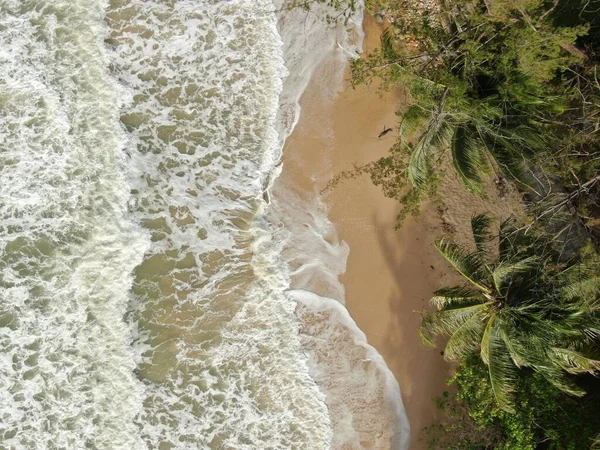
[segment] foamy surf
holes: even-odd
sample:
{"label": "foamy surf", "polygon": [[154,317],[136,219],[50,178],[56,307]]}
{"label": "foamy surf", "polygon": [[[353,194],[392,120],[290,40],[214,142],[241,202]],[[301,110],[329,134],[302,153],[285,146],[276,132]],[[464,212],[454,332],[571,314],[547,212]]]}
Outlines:
{"label": "foamy surf", "polygon": [[133,337],[124,319],[133,272],[147,246],[147,235],[125,215],[129,188],[123,176],[125,136],[119,122],[121,89],[109,75],[105,45],[104,2],[47,1],[37,5],[20,1],[5,1],[0,4],[0,169],[0,345],[2,352],[0,367],[0,447],[14,449],[143,448],[134,420],[142,405],[143,391],[134,374],[134,351],[130,345]]}
{"label": "foamy surf", "polygon": [[326,394],[326,400],[333,424],[333,434],[332,449],[386,448],[401,449],[407,448],[410,436],[408,422],[402,403],[398,383],[380,354],[368,344],[365,334],[360,330],[343,305],[338,301],[301,290],[290,290],[287,295],[299,304],[296,313],[301,323],[302,344],[310,356],[310,374]]}
{"label": "foamy surf", "polygon": [[286,272],[278,262],[278,246],[264,217],[267,208],[262,189],[280,155],[276,118],[285,69],[273,5],[269,0],[214,2],[178,1],[171,5],[155,2],[124,0],[113,4],[108,13],[115,74],[130,89],[132,102],[121,113],[132,140],[129,179],[132,186],[131,213],[152,233],[152,244],[135,273],[130,319],[140,333],[138,344],[146,349],[136,371],[145,391],[144,407],[135,421],[148,448],[327,449],[332,435],[323,395],[308,373],[307,359],[301,349],[293,306],[282,293],[289,285]]}
{"label": "foamy surf", "polygon": [[[264,189],[277,177],[283,144],[299,118],[298,101],[316,68],[330,57],[340,63],[331,66],[339,89],[346,57],[359,49],[361,9],[353,19],[353,27],[328,27],[318,11],[309,21],[293,12],[274,14],[280,5],[267,0],[198,1],[84,0],[10,1],[0,2],[0,191],[0,345],[0,446],[18,449],[321,449],[336,448],[363,430],[364,421],[350,421],[335,387],[344,386],[346,374],[330,370],[308,337],[313,335],[304,318],[320,304],[332,321],[332,346],[341,328],[376,366],[358,377],[384,387],[384,370],[342,311],[325,298],[309,302],[310,295],[285,295],[292,285],[319,282],[332,290],[318,291],[343,301],[343,289],[336,279],[345,266],[347,247],[336,241],[334,230],[316,199],[309,247],[290,245],[297,221],[274,222],[281,199],[266,202]],[[328,258],[301,259],[297,256],[328,244]]]}

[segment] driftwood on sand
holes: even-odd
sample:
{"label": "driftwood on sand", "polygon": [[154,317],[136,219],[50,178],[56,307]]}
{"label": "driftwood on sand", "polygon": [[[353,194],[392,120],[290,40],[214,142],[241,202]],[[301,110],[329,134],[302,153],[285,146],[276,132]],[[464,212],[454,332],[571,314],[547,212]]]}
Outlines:
{"label": "driftwood on sand", "polygon": [[386,128],[385,124],[383,130],[378,136],[378,138],[380,138],[384,136],[393,130],[391,129],[393,128]]}

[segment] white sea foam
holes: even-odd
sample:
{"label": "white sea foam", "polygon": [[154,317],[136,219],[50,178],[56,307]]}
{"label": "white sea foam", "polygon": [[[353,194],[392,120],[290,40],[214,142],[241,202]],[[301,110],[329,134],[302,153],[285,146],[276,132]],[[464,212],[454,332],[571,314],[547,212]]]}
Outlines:
{"label": "white sea foam", "polygon": [[400,390],[397,382],[380,354],[368,344],[366,336],[359,328],[341,303],[329,298],[319,296],[311,292],[300,290],[290,290],[287,294],[298,303],[297,314],[301,321],[303,346],[309,351],[312,376],[328,395],[326,400],[331,415],[335,418],[332,448],[359,449],[368,444],[374,448],[384,448],[401,449],[407,448],[410,434],[407,417],[400,398]]}
{"label": "white sea foam", "polygon": [[147,238],[138,226],[124,218],[129,189],[122,175],[124,137],[119,121],[120,89],[109,76],[107,56],[103,44],[106,31],[104,21],[105,1],[49,1],[36,5],[18,0],[0,2],[0,168],[0,346],[3,352],[0,367],[0,440],[2,448],[29,449],[88,448],[106,449],[143,447],[134,419],[141,408],[142,388],[133,375],[134,365],[130,330],[124,319],[132,273],[147,245]]}
{"label": "white sea foam", "polygon": [[173,7],[158,2],[122,1],[108,13],[116,76],[131,90],[132,102],[123,110],[123,120],[132,137],[129,179],[133,187],[131,210],[152,233],[152,245],[135,273],[134,298],[130,319],[140,334],[139,344],[145,347],[137,372],[145,387],[144,409],[136,421],[149,448],[328,449],[332,431],[323,396],[309,374],[307,358],[301,348],[294,306],[283,294],[289,286],[288,274],[279,259],[281,243],[276,240],[264,215],[268,206],[263,197],[263,187],[280,154],[276,117],[284,72],[282,48],[270,0],[239,0],[224,2],[179,0]]}
{"label": "white sea foam", "polygon": [[364,36],[362,29],[363,5],[358,1],[356,11],[349,19],[347,24],[342,21],[331,24],[325,19],[337,17],[340,13],[323,3],[313,3],[309,11],[300,8],[286,9],[287,0],[273,0],[278,9],[278,26],[283,42],[283,49],[286,67],[288,72],[280,98],[277,125],[282,144],[291,133],[298,121],[300,112],[300,100],[317,68],[325,61],[334,62],[328,65],[334,73],[330,74],[329,94],[332,99],[343,86],[343,75],[348,58],[358,55],[361,49]]}

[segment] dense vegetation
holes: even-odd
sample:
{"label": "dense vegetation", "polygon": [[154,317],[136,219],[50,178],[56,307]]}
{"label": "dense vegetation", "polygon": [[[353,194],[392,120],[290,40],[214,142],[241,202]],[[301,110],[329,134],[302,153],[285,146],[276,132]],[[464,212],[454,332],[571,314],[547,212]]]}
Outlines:
{"label": "dense vegetation", "polygon": [[454,379],[462,409],[449,397],[441,401],[439,406],[448,407],[450,421],[444,426],[430,428],[430,448],[478,449],[483,448],[510,449],[589,449],[593,439],[600,431],[600,383],[594,378],[581,375],[596,375],[600,370],[600,363],[597,343],[600,336],[600,279],[595,262],[576,259],[564,260],[556,250],[548,233],[535,234],[516,229],[508,222],[503,223],[498,238],[493,238],[489,232],[490,219],[483,214],[472,219],[474,246],[472,251],[444,238],[437,243],[438,250],[464,278],[465,285],[440,289],[431,300],[438,310],[425,316],[421,330],[424,342],[430,342],[438,335],[446,336],[445,357],[459,364]]}
{"label": "dense vegetation", "polygon": [[455,170],[469,189],[477,193],[489,173],[501,174],[515,181],[529,200],[532,220],[576,236],[572,229],[600,238],[597,201],[600,191],[600,86],[597,61],[600,53],[600,2],[587,1],[495,0],[439,1],[436,7],[416,14],[410,0],[387,1],[387,15],[396,19],[382,37],[381,49],[353,63],[352,77],[355,83],[369,82],[374,77],[382,79],[385,85],[398,84],[407,88],[413,102],[403,114],[399,126],[400,137],[389,156],[364,168],[384,190],[386,194],[401,199],[408,213],[418,213],[418,202],[427,196],[435,195],[442,153],[449,149]]}
{"label": "dense vegetation", "polygon": [[431,301],[437,311],[423,317],[422,338],[431,344],[439,335],[447,338],[445,357],[456,363],[455,393],[439,400],[439,406],[449,413],[445,421],[429,429],[431,449],[585,449],[600,445],[600,259],[598,255],[600,228],[600,0],[442,0],[418,3],[410,0],[371,1],[371,12],[390,21],[378,50],[352,63],[352,79],[355,84],[367,83],[376,78],[383,81],[383,88],[400,84],[410,94],[411,103],[399,118],[399,138],[388,156],[336,177],[335,182],[366,173],[389,196],[402,201],[405,214],[417,214],[423,199],[436,197],[446,153],[464,186],[477,195],[491,176],[511,179],[522,193],[528,218],[524,223],[504,223],[496,237],[489,232],[490,219],[484,215],[473,217],[474,247],[465,249],[444,238],[437,248],[465,279],[465,285],[439,290]]}

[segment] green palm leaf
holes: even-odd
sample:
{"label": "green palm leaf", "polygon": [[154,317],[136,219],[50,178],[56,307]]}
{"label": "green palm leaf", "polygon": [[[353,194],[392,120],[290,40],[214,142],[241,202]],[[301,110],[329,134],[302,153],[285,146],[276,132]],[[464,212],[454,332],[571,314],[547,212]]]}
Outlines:
{"label": "green palm leaf", "polygon": [[381,35],[380,42],[380,46],[383,57],[387,60],[392,61],[397,59],[397,54],[394,49],[393,42],[393,38],[389,28],[386,28]]}
{"label": "green palm leaf", "polygon": [[453,361],[459,361],[464,357],[476,351],[481,340],[485,325],[485,316],[482,314],[474,314],[468,319],[451,335],[446,344],[444,354],[446,359]]}
{"label": "green palm leaf", "polygon": [[587,357],[581,353],[573,350],[553,347],[550,351],[553,360],[564,370],[572,374],[593,373],[600,370],[600,361]]}
{"label": "green palm leaf", "polygon": [[429,121],[425,130],[418,139],[414,146],[410,157],[407,171],[409,180],[417,189],[426,190],[431,176],[431,158],[441,145],[446,145],[451,137],[453,129],[453,124],[450,116],[444,113],[444,105],[448,89],[445,89],[439,102],[437,110],[433,113]]}
{"label": "green palm leaf", "polygon": [[455,287],[443,288],[434,292],[434,295],[429,302],[438,309],[446,308],[458,305],[474,304],[486,300],[479,292],[464,286],[459,286]]}
{"label": "green palm leaf", "polygon": [[[546,364],[548,360],[547,352],[549,340],[547,336],[536,336],[536,331],[532,331],[531,324],[523,324],[522,321],[508,325],[505,320],[502,332],[502,336],[512,360],[517,367],[535,367]],[[532,326],[537,331],[537,325]]]}
{"label": "green palm leaf", "polygon": [[565,299],[572,300],[577,298],[580,299],[586,303],[594,303],[600,298],[600,277],[593,277],[591,278],[586,278],[570,283],[562,288],[562,294]]}
{"label": "green palm leaf", "polygon": [[486,245],[490,242],[492,238],[490,230],[490,226],[493,220],[486,214],[480,214],[475,216],[471,220],[471,225],[473,236],[477,250],[483,254],[486,252]]}
{"label": "green palm leaf", "polygon": [[481,181],[481,175],[487,171],[486,159],[479,139],[475,127],[468,123],[459,125],[455,129],[451,142],[452,162],[462,182],[470,191],[480,193],[481,189],[480,185]]}
{"label": "green palm leaf", "polygon": [[510,357],[505,345],[497,318],[493,315],[487,323],[482,339],[481,346],[481,355],[484,362],[488,367],[488,374],[491,384],[492,391],[499,407],[507,411],[514,411],[512,399],[511,397],[513,393],[517,375],[517,370]]}
{"label": "green palm leaf", "polygon": [[504,296],[506,295],[511,284],[517,275],[525,274],[537,268],[540,261],[535,255],[514,263],[500,263],[495,266],[492,272],[492,276],[494,283],[497,292]]}
{"label": "green palm leaf", "polygon": [[470,318],[474,315],[483,312],[489,305],[489,303],[482,303],[480,304],[470,305],[437,311],[426,315],[423,319],[419,332],[422,342],[428,345],[433,345],[433,338],[438,335],[446,336],[450,336],[466,322]]}
{"label": "green palm leaf", "polygon": [[579,397],[583,396],[586,392],[569,379],[567,377],[561,369],[552,365],[540,366],[534,368],[545,377],[547,381],[558,389],[568,394]]}
{"label": "green palm leaf", "polygon": [[441,239],[436,243],[436,247],[445,259],[465,278],[478,289],[485,294],[491,294],[490,288],[486,286],[485,281],[481,279],[483,272],[483,265],[478,252],[470,253],[453,242],[446,239]]}
{"label": "green palm leaf", "polygon": [[419,105],[410,105],[404,114],[398,128],[399,135],[401,136],[404,141],[411,141],[416,137],[416,133],[423,128],[427,121],[431,119],[431,113],[427,110]]}

